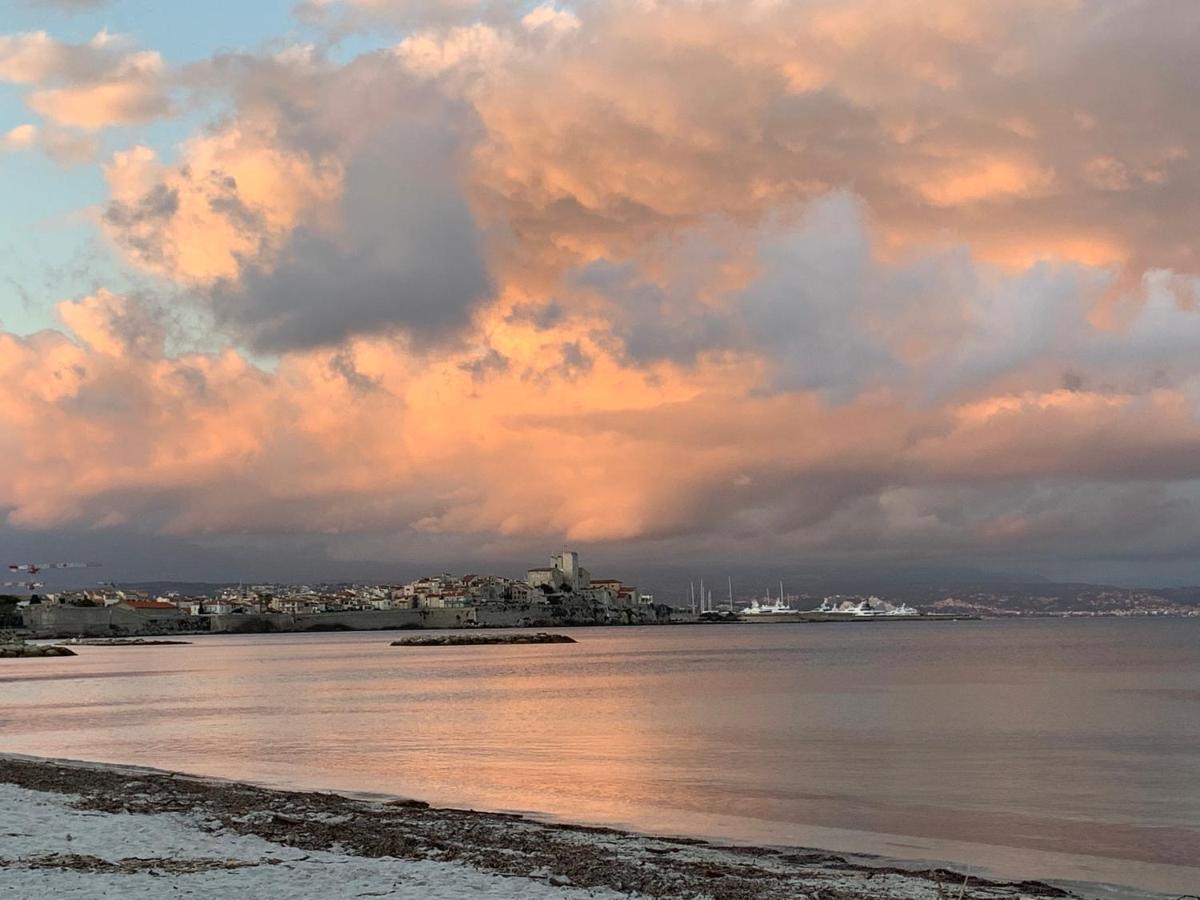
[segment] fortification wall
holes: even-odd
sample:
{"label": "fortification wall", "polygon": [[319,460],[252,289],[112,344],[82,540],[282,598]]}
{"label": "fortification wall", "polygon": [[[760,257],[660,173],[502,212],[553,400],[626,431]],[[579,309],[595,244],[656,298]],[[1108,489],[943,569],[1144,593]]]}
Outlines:
{"label": "fortification wall", "polygon": [[43,604],[26,607],[21,612],[26,627],[36,636],[99,636],[153,634],[186,630],[187,618],[176,615],[157,616],[119,606],[101,607],[82,607]]}
{"label": "fortification wall", "polygon": [[374,630],[411,628],[422,629],[456,628],[475,624],[475,610],[471,608],[436,608],[432,609],[407,609],[348,611],[296,615],[279,613],[218,615],[211,617],[211,631],[216,632],[248,633],[270,631]]}

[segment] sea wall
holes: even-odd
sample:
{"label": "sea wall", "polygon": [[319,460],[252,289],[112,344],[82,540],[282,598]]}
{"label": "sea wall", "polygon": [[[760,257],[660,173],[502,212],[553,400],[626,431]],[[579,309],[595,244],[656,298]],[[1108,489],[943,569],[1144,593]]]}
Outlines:
{"label": "sea wall", "polygon": [[220,615],[211,617],[211,632],[246,633],[270,631],[311,631],[456,628],[475,624],[475,610],[471,608],[435,608],[426,609],[365,610],[294,615],[281,613]]}
{"label": "sea wall", "polygon": [[41,604],[22,609],[24,625],[32,635],[42,637],[136,635],[201,630],[204,625],[170,611],[171,615],[150,614],[120,606],[98,607],[82,607]]}
{"label": "sea wall", "polygon": [[664,623],[670,621],[669,608],[648,606],[614,607],[583,601],[572,601],[553,603],[533,603],[517,601],[507,601],[480,606],[476,611],[476,623],[482,627],[539,627],[573,625],[634,625]]}
{"label": "sea wall", "polygon": [[533,604],[513,601],[472,608],[435,608],[349,611],[308,614],[267,613],[245,613],[205,616],[167,615],[115,606],[102,608],[49,605],[32,606],[22,611],[26,628],[36,637],[100,637],[203,632],[232,633],[405,629],[450,629],[468,627],[541,627],[571,625],[650,624],[669,621],[663,611],[652,607],[610,608],[588,604]]}

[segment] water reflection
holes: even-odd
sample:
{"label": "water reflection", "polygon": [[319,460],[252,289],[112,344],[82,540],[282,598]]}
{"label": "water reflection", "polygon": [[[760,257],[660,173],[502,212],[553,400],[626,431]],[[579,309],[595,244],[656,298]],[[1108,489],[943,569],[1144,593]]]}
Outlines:
{"label": "water reflection", "polygon": [[1105,877],[1180,892],[1199,880],[1200,833],[1200,620],[995,622],[859,627],[770,627],[576,630],[579,644],[472,648],[390,648],[388,635],[370,634],[200,638],[194,645],[137,649],[80,647],[80,657],[6,661],[0,673],[0,747],[7,751],[132,763],[286,785],[403,794],[448,804],[534,811],[562,818],[739,839],[944,858],[993,866],[1016,876]]}

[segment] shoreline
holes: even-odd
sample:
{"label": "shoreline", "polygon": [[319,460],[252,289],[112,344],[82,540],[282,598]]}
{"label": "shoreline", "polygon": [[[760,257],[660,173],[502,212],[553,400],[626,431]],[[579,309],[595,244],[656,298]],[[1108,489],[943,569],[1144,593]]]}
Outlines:
{"label": "shoreline", "polygon": [[[249,622],[230,627],[200,629],[155,627],[140,627],[136,630],[107,631],[103,632],[63,628],[17,628],[12,631],[26,641],[50,641],[131,643],[146,638],[189,638],[221,635],[252,636],[279,634],[378,633],[440,631],[464,632],[525,631],[546,629],[643,628],[756,625],[797,625],[890,623],[973,622],[1010,617],[989,617],[972,614],[931,613],[908,617],[890,616],[864,616],[802,612],[801,613],[750,617],[742,616],[695,620],[684,618],[669,621],[621,622],[539,620],[522,624],[467,623],[451,624],[373,624],[364,621],[352,626],[318,621],[284,626],[273,622]],[[190,640],[170,641],[143,641],[141,643],[190,643]],[[314,614],[313,618],[324,615],[337,617],[342,614]],[[1042,618],[1066,618],[1070,616],[1045,616]],[[255,621],[264,617],[249,616]]]}
{"label": "shoreline", "polygon": [[[470,890],[493,896],[537,896],[588,897],[712,898],[718,900],[813,897],[822,900],[917,900],[951,897],[972,900],[1081,897],[1067,889],[1036,881],[1007,882],[984,879],[945,868],[905,869],[885,859],[869,862],[860,857],[812,849],[735,846],[682,837],[659,837],[604,827],[546,822],[515,814],[432,807],[419,800],[368,800],[333,793],[283,790],[140,767],[0,754],[0,787],[45,797],[59,818],[87,814],[114,840],[109,853],[64,853],[52,846],[63,828],[36,828],[24,835],[27,852],[14,856],[0,848],[0,888],[36,876],[40,893],[57,894],[50,880],[84,876],[112,883],[115,897],[139,878],[152,878],[161,889],[165,877],[197,889],[217,880],[215,897],[239,878],[266,897],[275,881],[311,863],[313,853],[321,855],[322,865],[369,867],[389,896],[410,897],[397,887],[418,874],[451,892],[431,894],[429,882],[411,896],[457,896],[455,890]],[[184,858],[166,848],[152,857],[128,855],[120,833],[142,822],[171,819],[172,827],[196,832],[188,847],[220,839],[232,847],[251,840],[264,845],[259,852]],[[453,868],[429,874],[428,867],[449,864]],[[292,869],[280,868],[290,853]]]}

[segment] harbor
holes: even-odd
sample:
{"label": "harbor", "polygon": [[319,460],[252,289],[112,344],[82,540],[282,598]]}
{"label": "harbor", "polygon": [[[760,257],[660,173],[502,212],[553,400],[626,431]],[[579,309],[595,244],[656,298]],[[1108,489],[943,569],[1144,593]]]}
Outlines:
{"label": "harbor", "polygon": [[970,621],[978,621],[981,617],[977,615],[949,613],[921,613],[913,615],[865,615],[853,612],[823,611],[818,609],[806,611],[795,611],[757,615],[742,613],[737,614],[737,622],[759,625],[768,624],[835,623],[890,623],[894,624],[903,623]]}
{"label": "harbor", "polygon": [[782,624],[898,622],[959,621],[978,620],[980,616],[968,613],[919,610],[903,602],[897,604],[874,595],[865,597],[824,597],[816,608],[802,609],[794,605],[799,598],[785,595],[783,582],[779,581],[778,596],[773,599],[769,592],[763,600],[756,598],[743,606],[735,601],[732,578],[727,578],[727,602],[719,606],[714,603],[711,590],[706,589],[703,579],[699,584],[699,607],[698,611],[695,582],[689,586],[690,612],[695,621],[723,623]]}

